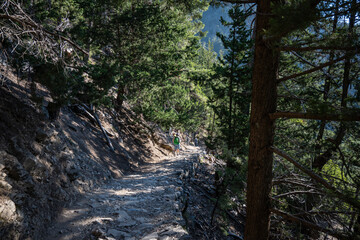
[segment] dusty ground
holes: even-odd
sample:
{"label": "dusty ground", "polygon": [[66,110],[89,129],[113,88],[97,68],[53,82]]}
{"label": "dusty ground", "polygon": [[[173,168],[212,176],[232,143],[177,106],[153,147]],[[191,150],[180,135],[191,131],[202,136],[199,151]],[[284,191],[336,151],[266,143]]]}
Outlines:
{"label": "dusty ground", "polygon": [[182,151],[182,155],[175,157],[166,157],[157,161],[154,161],[141,167],[138,172],[113,181],[102,187],[86,193],[81,199],[63,210],[54,225],[49,228],[48,236],[44,239],[50,240],[103,239],[125,239],[130,240],[141,239],[145,240],[156,239],[191,239],[184,227],[185,222],[182,219],[182,204],[181,199],[183,188],[183,182],[181,177],[183,174],[183,169],[192,161],[196,160],[200,152],[200,148],[189,147],[188,150]]}

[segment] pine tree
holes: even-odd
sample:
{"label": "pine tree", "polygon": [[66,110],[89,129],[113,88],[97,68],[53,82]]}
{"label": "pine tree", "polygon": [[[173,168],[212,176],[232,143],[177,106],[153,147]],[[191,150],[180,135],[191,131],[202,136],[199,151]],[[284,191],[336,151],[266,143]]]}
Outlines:
{"label": "pine tree", "polygon": [[[250,9],[247,13],[239,6],[235,6],[228,11],[232,22],[227,22],[221,17],[221,24],[230,28],[229,36],[218,34],[225,48],[226,52],[225,56],[220,57],[218,65],[216,69],[218,77],[213,80],[214,103],[213,107],[218,117],[220,124],[220,128],[223,134],[228,149],[233,150],[237,149],[237,152],[243,154],[247,152],[245,144],[248,133],[248,118],[250,102],[250,90],[252,47],[252,41],[250,38],[250,31],[246,25],[246,19],[251,13]],[[228,107],[224,108],[225,103]]]}

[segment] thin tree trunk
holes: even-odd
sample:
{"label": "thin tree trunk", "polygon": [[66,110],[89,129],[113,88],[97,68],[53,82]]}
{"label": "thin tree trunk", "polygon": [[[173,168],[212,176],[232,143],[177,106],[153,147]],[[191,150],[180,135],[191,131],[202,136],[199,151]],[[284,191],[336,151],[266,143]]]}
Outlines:
{"label": "thin tree trunk", "polygon": [[250,140],[248,166],[247,189],[247,215],[245,231],[245,240],[259,240],[268,239],[269,235],[271,198],[270,197],[272,178],[272,173],[273,153],[267,149],[273,144],[275,120],[270,119],[269,114],[276,112],[276,101],[277,97],[276,86],[279,52],[269,47],[274,43],[265,42],[263,35],[265,31],[269,28],[269,23],[271,12],[271,1],[258,1],[257,12],[262,14],[257,14],[256,19],[256,35],[255,44],[254,65],[252,81],[252,94],[250,124]]}
{"label": "thin tree trunk", "polygon": [[[328,149],[322,154],[315,158],[312,166],[320,172],[323,167],[329,160],[332,156],[334,151],[336,151],[345,136],[346,128],[345,124],[342,122],[335,138],[333,146]],[[351,58],[352,56],[348,50],[346,53],[347,57],[345,60],[344,68],[343,83],[342,89],[341,106],[344,110],[347,107],[346,98],[347,100],[349,87],[351,83],[350,73],[351,69]],[[350,35],[352,35],[355,22],[355,10],[356,0],[352,0],[352,9],[349,22],[349,28],[348,30]],[[323,89],[325,90],[324,94],[329,90],[329,89]],[[338,0],[337,3],[338,6]],[[333,26],[336,27],[336,25]],[[324,98],[325,99],[325,94]],[[326,98],[327,100],[327,95]]]}
{"label": "thin tree trunk", "polygon": [[[232,119],[232,114],[233,96],[233,90],[234,72],[234,53],[232,53],[231,68],[230,74],[229,89],[229,110],[228,129],[228,147],[229,149],[233,149],[234,145],[233,144],[233,138]],[[233,43],[235,39],[235,36],[233,36]]]}
{"label": "thin tree trunk", "polygon": [[[325,80],[323,98],[324,102],[326,102],[327,101],[331,85],[331,71],[332,65],[330,65],[327,72],[328,74]],[[317,142],[315,146],[316,154],[319,155],[320,155],[321,150],[321,146],[320,141],[322,140],[326,124],[326,121],[322,120],[319,129],[318,137],[317,138]],[[336,3],[335,7],[335,11],[333,25],[333,30],[332,28],[333,34],[337,28],[338,18],[338,10],[339,0],[337,0]],[[334,57],[334,50],[331,50],[329,58],[330,61],[333,61]]]}

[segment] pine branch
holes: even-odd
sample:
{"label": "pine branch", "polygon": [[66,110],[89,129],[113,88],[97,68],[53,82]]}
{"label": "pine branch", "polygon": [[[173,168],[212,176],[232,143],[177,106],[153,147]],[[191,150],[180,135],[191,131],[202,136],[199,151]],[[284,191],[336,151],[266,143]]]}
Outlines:
{"label": "pine branch", "polygon": [[274,120],[276,119],[283,118],[292,119],[290,118],[307,119],[317,120],[336,121],[341,121],[339,122],[348,121],[360,121],[360,113],[358,112],[350,114],[330,114],[312,113],[292,112],[277,112],[269,114],[270,119]]}
{"label": "pine branch", "polygon": [[[313,67],[317,67],[315,66],[317,65],[313,64],[304,58],[296,52],[294,51],[290,52],[293,54],[301,60],[309,65]],[[335,78],[335,77],[331,75],[326,71],[322,68],[321,70],[326,76],[332,80],[336,79]]]}
{"label": "pine branch", "polygon": [[303,72],[294,74],[286,77],[281,78],[277,80],[277,83],[280,83],[287,80],[295,78],[306,75],[307,74],[320,70],[326,67],[336,63],[345,59],[348,57],[348,54],[345,55],[341,57],[315,67]]}

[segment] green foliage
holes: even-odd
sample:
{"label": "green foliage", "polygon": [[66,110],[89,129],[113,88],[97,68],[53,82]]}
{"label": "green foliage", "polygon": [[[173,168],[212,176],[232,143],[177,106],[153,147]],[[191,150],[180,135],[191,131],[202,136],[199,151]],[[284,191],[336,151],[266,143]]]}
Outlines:
{"label": "green foliage", "polygon": [[[229,211],[230,210],[238,207],[237,204],[245,201],[245,192],[244,190],[246,181],[247,173],[247,164],[246,160],[235,156],[234,155],[231,150],[225,149],[224,150],[221,158],[225,160],[227,163],[226,167],[221,169],[217,170],[215,175],[216,177],[216,187],[218,207],[223,210]],[[226,222],[227,218],[227,215],[223,215],[223,218]]]}
{"label": "green foliage", "polygon": [[109,94],[109,90],[116,84],[117,69],[115,64],[107,63],[104,59],[104,61],[98,63],[94,65],[89,65],[87,69],[89,80],[85,84],[83,93],[82,97],[84,102],[88,102],[99,105],[103,104],[109,106],[112,104],[112,100]]}
{"label": "green foliage", "polygon": [[317,1],[311,0],[291,0],[285,2],[287,3],[280,2],[276,4],[273,4],[273,13],[275,17],[271,18],[270,22],[271,26],[268,32],[266,33],[267,37],[272,37],[279,38],[284,37],[290,34],[295,31],[299,31],[303,30],[307,27],[312,23],[319,19],[320,14],[318,8],[316,7]]}
{"label": "green foliage", "polygon": [[[142,108],[150,119],[166,125],[186,126],[190,129],[197,129],[203,122],[207,116],[206,99],[201,86],[190,82],[200,83],[208,80],[210,73],[210,66],[214,61],[215,57],[210,50],[206,52],[200,44],[198,34],[203,25],[199,20],[203,11],[207,9],[208,2],[200,0],[192,1],[149,1],[69,0],[53,2],[41,0],[34,3],[26,4],[26,7],[39,22],[52,31],[58,31],[69,35],[72,39],[90,52],[90,56],[84,57],[85,65],[71,69],[65,68],[63,63],[41,63],[33,62],[37,81],[47,86],[53,93],[59,104],[67,103],[73,99],[94,104],[104,104],[109,106],[114,102],[109,94],[110,90],[118,89],[116,104],[121,103],[124,98],[135,104],[140,103],[144,106],[137,106],[137,110]],[[76,64],[80,59],[74,55],[66,64]],[[169,108],[165,107],[168,101],[162,94],[172,100]],[[152,96],[157,101],[151,102]]]}
{"label": "green foliage", "polygon": [[247,27],[246,22],[247,17],[251,14],[251,11],[244,11],[238,5],[229,10],[229,15],[232,21],[228,22],[221,18],[221,23],[225,26],[229,27],[229,36],[218,34],[227,52],[219,61],[215,69],[216,73],[213,78],[211,83],[212,93],[210,100],[212,109],[216,115],[217,120],[216,125],[217,136],[210,136],[209,142],[213,145],[221,146],[225,143],[228,148],[233,150],[236,149],[237,153],[243,156],[247,155],[247,141],[249,130],[248,121],[249,115],[251,84],[250,85],[251,75],[252,41],[250,38],[250,31]]}
{"label": "green foliage", "polygon": [[146,89],[142,91],[142,95],[137,99],[136,110],[143,113],[146,118],[154,120],[167,128],[171,126],[178,128],[184,128],[195,132],[201,125],[205,118],[204,113],[206,113],[206,103],[203,99],[205,98],[199,88],[195,87],[189,88],[180,83],[174,82],[169,82],[162,86],[154,86],[151,88]]}
{"label": "green foliage", "polygon": [[34,65],[33,74],[34,81],[42,84],[47,87],[50,91],[52,96],[57,104],[62,105],[69,103],[76,93],[83,81],[81,74],[77,71],[69,70],[65,69],[62,64],[42,63]]}
{"label": "green foliage", "polygon": [[[359,186],[359,178],[358,153],[355,149],[359,147],[357,142],[359,125],[355,123],[350,123],[316,120],[286,119],[288,120],[277,120],[277,127],[274,145],[285,152],[303,165],[316,172],[346,197],[340,199],[338,195],[329,190],[324,190],[320,185],[314,184],[316,188],[321,189],[323,194],[286,194],[290,192],[296,192],[315,191],[305,185],[297,185],[297,183],[282,183],[273,187],[273,194],[283,197],[274,197],[280,201],[275,203],[275,207],[293,214],[301,215],[302,209],[306,212],[310,210],[314,212],[347,211],[352,208],[344,198],[355,199],[356,193]],[[298,77],[279,84],[278,91],[278,111],[303,112],[322,114],[337,114],[358,111],[359,103],[355,98],[357,91],[355,87],[358,83],[358,67],[353,64],[350,68],[342,61],[315,72]],[[289,6],[285,5],[274,11],[280,15],[274,18],[272,32],[267,36],[288,36],[281,40],[281,44],[297,47],[316,46],[320,48],[325,46],[354,46],[354,32],[358,31],[358,25],[355,30],[350,31],[349,21],[340,21],[340,19],[349,19],[351,6],[350,2],[337,9],[334,3],[321,2],[316,8],[309,8],[309,13],[301,13],[296,10],[290,10],[294,7],[301,10],[307,3],[296,3],[289,2]],[[281,77],[303,72],[344,55],[345,51],[328,50],[324,51],[295,51],[281,53],[279,75]],[[284,161],[275,161],[274,174],[276,180],[297,181],[300,177],[295,177],[297,173],[302,179],[307,179],[308,176],[300,171],[291,164]],[[333,219],[337,219],[343,223],[350,224],[351,216],[344,214],[335,214]],[[304,219],[315,222],[326,218],[320,214],[311,215],[305,214]],[[355,61],[358,57],[349,56],[350,61]],[[304,22],[297,26],[296,21],[304,21]],[[346,86],[347,79],[351,79],[347,88]],[[308,180],[306,184],[310,184],[314,181]],[[344,91],[344,86],[350,91]],[[282,15],[284,20],[279,20]]]}

